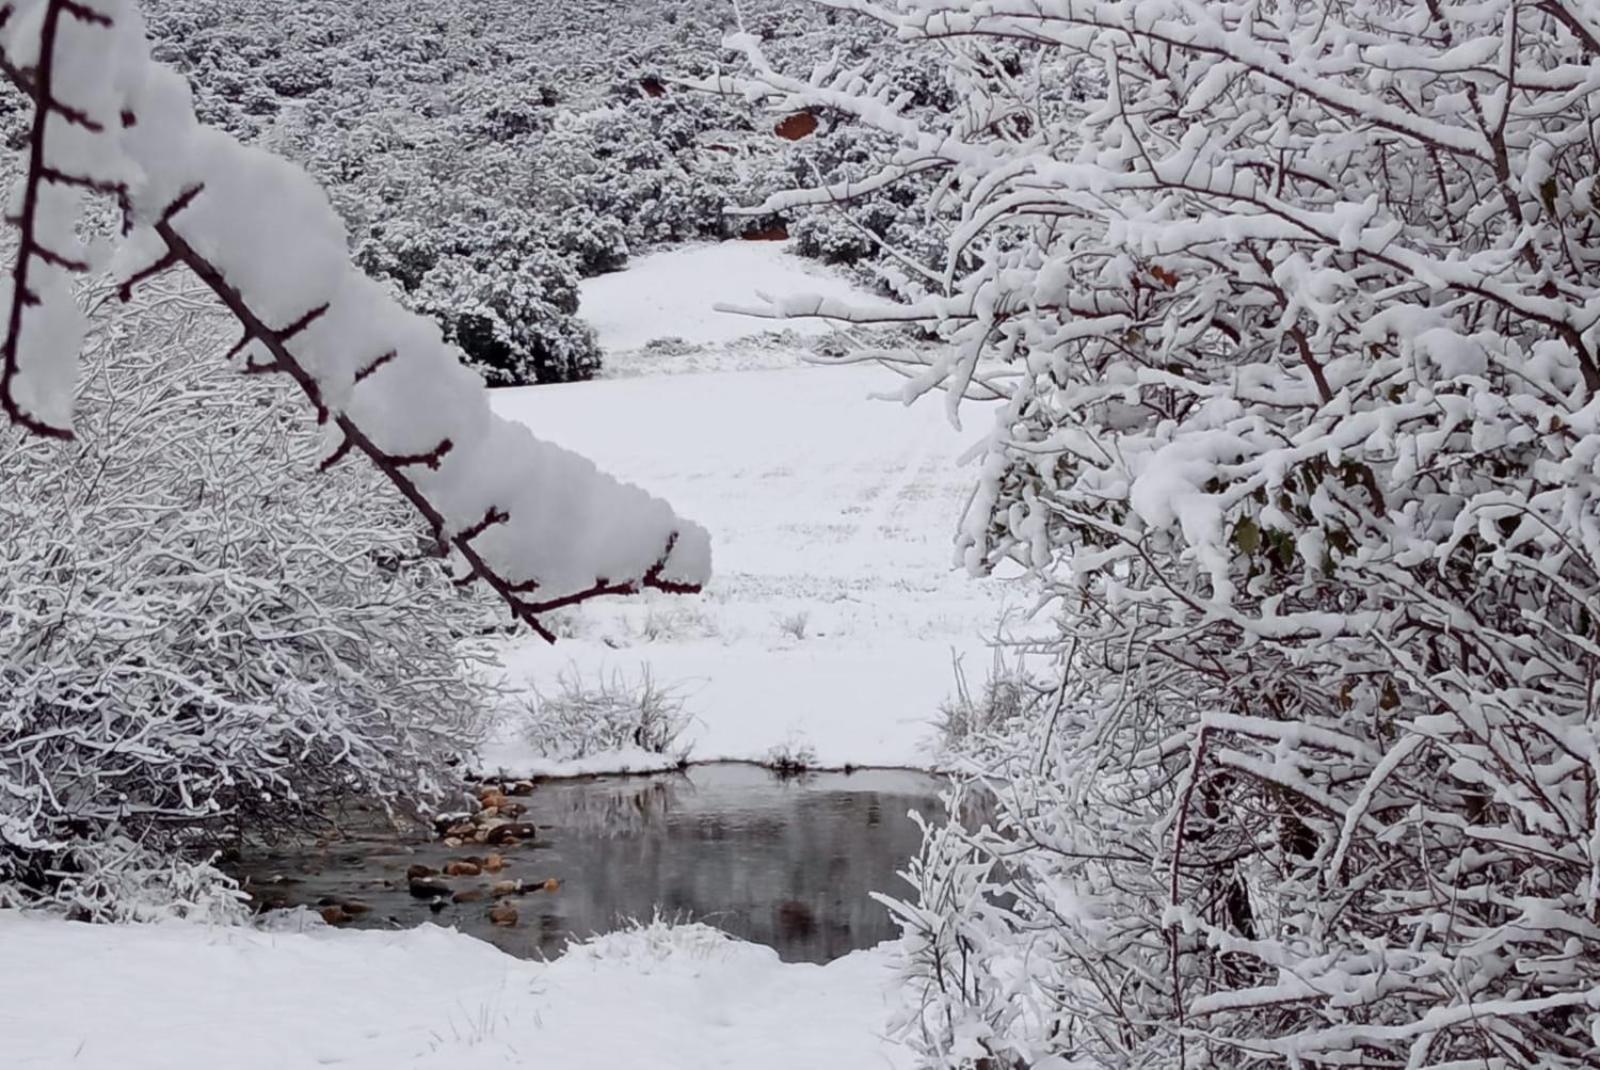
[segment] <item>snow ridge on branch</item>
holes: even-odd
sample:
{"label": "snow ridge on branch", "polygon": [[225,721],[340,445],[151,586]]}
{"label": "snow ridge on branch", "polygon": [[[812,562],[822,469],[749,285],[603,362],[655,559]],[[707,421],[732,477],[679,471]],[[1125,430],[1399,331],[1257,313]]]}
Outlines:
{"label": "snow ridge on branch", "polygon": [[535,438],[526,428],[493,415],[481,380],[463,368],[432,322],[402,309],[349,263],[342,224],[313,180],[293,165],[198,124],[184,79],[151,61],[141,18],[131,0],[15,0],[0,7],[0,46],[5,72],[37,105],[17,225],[23,239],[3,302],[9,316],[0,369],[0,402],[11,419],[37,433],[67,438],[82,321],[66,278],[92,263],[73,230],[85,192],[115,195],[124,209],[127,227],[111,266],[124,279],[123,292],[172,267],[187,267],[226,305],[244,332],[231,356],[246,373],[284,373],[300,387],[328,430],[327,466],[357,452],[378,467],[427,521],[458,564],[462,582],[486,582],[530,628],[553,641],[538,615],[591,598],[653,589],[677,594],[698,592],[710,574],[709,536],[657,498],[600,472],[587,459]]}

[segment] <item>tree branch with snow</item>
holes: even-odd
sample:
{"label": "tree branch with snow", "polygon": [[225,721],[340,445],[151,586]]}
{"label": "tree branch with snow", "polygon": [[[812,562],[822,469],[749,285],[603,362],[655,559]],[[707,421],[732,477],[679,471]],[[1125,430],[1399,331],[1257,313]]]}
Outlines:
{"label": "tree branch with snow", "polygon": [[13,420],[36,433],[70,436],[71,398],[82,326],[67,274],[90,267],[90,252],[74,232],[84,194],[112,194],[123,204],[126,226],[112,261],[127,290],[158,273],[181,265],[194,273],[239,322],[243,335],[231,355],[245,372],[286,374],[300,388],[327,431],[326,465],[358,452],[379,469],[425,519],[455,562],[461,582],[482,582],[497,593],[517,618],[553,642],[539,614],[591,598],[654,589],[674,593],[697,592],[710,574],[709,536],[644,491],[599,472],[590,462],[492,414],[481,380],[461,366],[432,323],[403,309],[350,265],[343,228],[315,182],[293,165],[197,124],[184,80],[151,60],[139,13],[131,0],[24,0],[0,6],[0,47],[8,74],[35,102],[28,168],[14,220],[22,237],[3,306],[9,315],[0,371],[0,404]]}

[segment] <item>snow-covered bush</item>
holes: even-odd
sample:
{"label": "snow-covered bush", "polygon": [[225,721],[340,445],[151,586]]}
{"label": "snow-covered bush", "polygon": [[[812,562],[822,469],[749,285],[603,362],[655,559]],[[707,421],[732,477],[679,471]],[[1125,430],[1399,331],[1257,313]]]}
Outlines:
{"label": "snow-covered bush", "polygon": [[142,302],[137,314],[101,315],[78,402],[78,437],[70,444],[0,430],[0,902],[47,901],[96,917],[149,917],[156,909],[211,910],[203,853],[244,830],[256,835],[309,827],[344,798],[424,801],[448,785],[451,765],[478,737],[488,695],[472,674],[473,636],[489,611],[484,601],[454,588],[441,561],[425,552],[426,531],[391,487],[369,468],[346,467],[320,477],[314,419],[278,382],[238,377],[210,355],[226,346],[230,323],[191,285]]}
{"label": "snow-covered bush", "polygon": [[[353,260],[371,276],[395,281],[407,306],[438,321],[448,342],[460,348],[469,365],[495,387],[591,379],[601,367],[601,355],[592,330],[578,317],[578,261],[555,249],[529,214],[479,204],[472,219],[458,217],[451,225],[437,219],[426,225],[402,216],[372,224],[356,246]],[[620,229],[583,225],[575,219],[572,227],[552,236],[557,241],[569,238],[592,263],[607,263],[604,249],[608,236],[620,243]]]}
{"label": "snow-covered bush", "polygon": [[[907,364],[906,400],[941,389],[952,412],[993,426],[959,553],[973,571],[1019,561],[1052,586],[1061,623],[1057,672],[1035,714],[970,745],[974,773],[998,787],[995,820],[978,833],[932,828],[905,917],[917,991],[908,1026],[932,1066],[1588,1067],[1600,1035],[1600,736],[1594,682],[1600,677],[1599,290],[1595,237],[1600,35],[1583,5],[1189,4],[1168,0],[841,2],[914,42],[934,42],[963,106],[912,112],[876,67],[784,74],[747,37],[744,88],[779,112],[824,107],[893,136],[895,153],[865,182],[769,198],[766,212],[826,203],[929,172],[961,221],[947,244],[945,284],[901,313],[943,334],[936,351],[866,353]],[[999,43],[1021,50],[1016,64],[991,62]]]}
{"label": "snow-covered bush", "polygon": [[571,760],[617,751],[641,751],[683,758],[687,752],[676,745],[691,720],[677,691],[656,682],[647,666],[642,666],[636,678],[617,670],[596,672],[590,679],[573,664],[558,674],[553,691],[535,693],[522,726],[524,736],[539,755],[550,759]]}

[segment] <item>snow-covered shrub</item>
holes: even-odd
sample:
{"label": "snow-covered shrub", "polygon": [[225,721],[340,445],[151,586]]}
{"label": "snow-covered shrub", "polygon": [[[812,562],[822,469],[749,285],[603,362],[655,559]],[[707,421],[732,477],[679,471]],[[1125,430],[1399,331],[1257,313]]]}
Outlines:
{"label": "snow-covered shrub", "polygon": [[593,330],[577,317],[577,277],[565,260],[540,247],[522,254],[512,251],[484,256],[447,256],[424,275],[412,300],[413,307],[434,317],[443,325],[446,339],[461,348],[469,366],[478,371],[490,385],[507,386],[592,379],[601,367],[601,354]]}
{"label": "snow-covered shrub", "polygon": [[522,727],[526,739],[541,756],[567,761],[617,751],[641,751],[683,758],[687,752],[675,746],[692,719],[685,710],[681,696],[674,689],[657,683],[646,665],[634,679],[619,670],[597,672],[588,678],[573,664],[558,674],[553,692],[535,694]]}
{"label": "snow-covered shrub", "polygon": [[[591,379],[600,370],[602,357],[592,329],[577,317],[579,273],[574,259],[552,247],[527,213],[507,211],[481,221],[459,219],[451,226],[436,220],[426,226],[402,215],[371,226],[355,248],[354,259],[369,275],[396,281],[408,306],[437,320],[448,341],[459,347],[468,362],[493,387]],[[604,251],[608,237],[620,242],[619,228],[596,225],[580,227],[553,236],[559,241],[569,237],[595,265],[611,264]],[[493,215],[493,208],[479,205],[482,215]]]}
{"label": "snow-covered shrub", "polygon": [[[844,5],[888,23],[907,42],[933,41],[960,90],[960,109],[908,112],[894,85],[862,67],[792,77],[772,67],[748,38],[745,88],[781,113],[826,107],[894,137],[896,153],[863,185],[781,195],[760,208],[790,211],[929,173],[960,219],[946,250],[947,285],[903,312],[943,334],[939,349],[871,354],[910,365],[906,399],[942,389],[951,412],[992,427],[959,553],[973,571],[1019,562],[1051,585],[1062,629],[1048,699],[1006,731],[976,737],[966,755],[976,775],[998,786],[995,818],[978,832],[932,828],[914,875],[920,899],[903,905],[916,988],[907,1027],[930,1065],[945,1067],[1405,1066],[1411,1068],[1591,1066],[1600,1028],[1600,717],[1594,702],[1600,614],[1600,339],[1594,191],[1600,36],[1580,5],[1189,4],[1166,0],[1023,3],[912,0]],[[1023,50],[1015,65],[991,62],[997,42]]]}
{"label": "snow-covered shrub", "polygon": [[454,587],[442,562],[426,552],[426,531],[391,487],[369,468],[346,467],[319,477],[314,417],[278,382],[237,376],[213,356],[227,345],[231,325],[191,286],[98,322],[78,403],[77,439],[67,444],[0,430],[0,901],[50,901],[93,917],[147,917],[166,909],[206,913],[220,906],[204,852],[242,832],[258,835],[309,827],[344,798],[424,801],[449,784],[456,757],[479,738],[488,695],[472,674],[473,636],[489,606]]}
{"label": "snow-covered shrub", "polygon": [[993,650],[991,666],[975,694],[960,656],[953,660],[955,694],[941,705],[937,724],[942,748],[954,754],[976,750],[981,738],[1014,731],[1023,717],[1031,716],[1047,694],[1026,667],[1025,659],[1020,653],[1008,661],[1005,648],[997,642]]}

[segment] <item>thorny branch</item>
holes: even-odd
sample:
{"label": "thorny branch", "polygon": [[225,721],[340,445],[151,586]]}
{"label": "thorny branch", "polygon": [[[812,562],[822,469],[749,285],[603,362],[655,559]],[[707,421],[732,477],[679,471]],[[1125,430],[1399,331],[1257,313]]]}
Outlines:
{"label": "thorny branch", "polygon": [[[354,450],[362,453],[428,522],[436,541],[457,551],[470,570],[460,583],[484,582],[505,602],[515,616],[552,644],[556,635],[537,618],[539,614],[605,596],[637,594],[648,588],[674,594],[699,593],[701,585],[668,581],[663,575],[678,538],[672,534],[655,563],[637,580],[600,579],[587,590],[538,602],[527,597],[539,588],[536,582],[515,582],[497,573],[474,548],[474,540],[491,526],[509,519],[504,511],[492,508],[481,522],[451,533],[447,520],[404,470],[418,465],[436,469],[454,445],[447,437],[426,454],[394,455],[384,450],[347,414],[331,412],[315,379],[285,344],[327,312],[327,305],[316,307],[288,326],[276,329],[261,319],[221,271],[183,237],[174,220],[205,191],[199,185],[189,188],[164,211],[153,227],[166,246],[161,256],[123,281],[118,292],[126,302],[137,285],[181,264],[203,282],[243,327],[243,336],[229,357],[256,342],[272,357],[271,363],[246,365],[246,374],[288,374],[316,409],[320,423],[332,422],[342,435],[341,443],[323,463],[324,471]],[[106,17],[71,0],[48,0],[37,68],[25,71],[0,55],[0,71],[36,105],[29,141],[30,154],[21,215],[16,219],[21,241],[13,272],[14,291],[0,369],[0,403],[10,418],[34,433],[70,439],[71,431],[44,423],[21,409],[10,390],[17,371],[20,334],[26,309],[40,300],[30,287],[30,269],[36,259],[79,273],[89,266],[42,246],[36,233],[40,189],[49,182],[115,195],[124,209],[126,227],[132,228],[131,208],[125,188],[55,171],[45,163],[48,117],[53,114],[95,132],[101,128],[90,117],[67,106],[52,91],[57,28],[62,16],[109,25]],[[372,359],[354,376],[357,386],[396,358],[391,350]],[[0,5],[0,27],[15,13],[13,4]],[[138,117],[124,112],[123,126],[134,126]]]}

